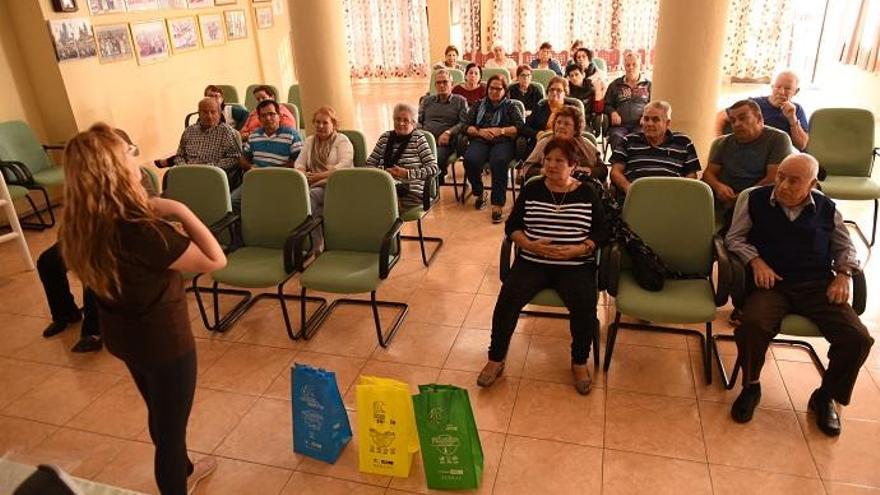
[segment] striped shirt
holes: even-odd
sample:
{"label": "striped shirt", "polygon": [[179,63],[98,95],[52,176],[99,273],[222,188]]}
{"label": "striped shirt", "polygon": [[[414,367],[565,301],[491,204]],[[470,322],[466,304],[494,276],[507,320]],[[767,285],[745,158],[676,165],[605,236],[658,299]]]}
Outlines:
{"label": "striped shirt", "polygon": [[[398,161],[393,164],[384,164],[385,149],[394,130],[384,133],[380,136],[372,152],[366,161],[366,165],[372,167],[389,168],[397,166],[407,169],[407,178],[401,181],[409,185],[409,194],[398,199],[402,209],[422,204],[422,199],[425,179],[434,176],[439,172],[435,156],[422,131],[414,131]],[[398,144],[393,144],[393,152],[397,151]]]}
{"label": "striped shirt", "polygon": [[246,159],[256,167],[284,166],[297,158],[302,148],[302,139],[297,131],[289,127],[281,127],[271,136],[266,135],[265,130],[260,128],[253,132],[244,145],[243,153]]}
{"label": "striped shirt", "polygon": [[[529,182],[523,188],[505,225],[507,236],[516,231],[522,231],[529,240],[548,239],[552,244],[563,245],[574,245],[583,244],[588,238],[600,246],[606,242],[609,234],[604,210],[599,195],[592,186],[582,182],[575,190],[565,193],[553,193],[547,187],[544,180]],[[587,263],[595,263],[595,255],[581,256],[566,260],[550,259],[522,248],[518,255],[524,259],[539,263],[554,265],[579,265]]]}
{"label": "striped shirt", "polygon": [[666,138],[659,146],[652,146],[648,141],[643,132],[636,132],[628,135],[619,141],[612,154],[611,164],[624,164],[624,177],[631,182],[641,177],[660,176],[685,177],[701,170],[701,166],[693,144],[690,138],[682,133],[667,131]]}

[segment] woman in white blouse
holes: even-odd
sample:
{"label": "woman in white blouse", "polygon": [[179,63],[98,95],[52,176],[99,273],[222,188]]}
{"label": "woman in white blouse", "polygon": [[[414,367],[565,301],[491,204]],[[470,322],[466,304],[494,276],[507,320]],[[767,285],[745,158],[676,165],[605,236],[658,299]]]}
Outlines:
{"label": "woman in white blouse", "polygon": [[310,196],[312,215],[318,217],[322,215],[323,208],[324,190],[328,177],[337,169],[353,167],[354,150],[352,144],[346,135],[337,132],[338,124],[335,110],[328,106],[318,108],[312,119],[316,134],[307,137],[301,152],[295,163],[295,168],[306,174],[310,188]]}
{"label": "woman in white blouse", "polygon": [[506,68],[512,74],[516,73],[517,64],[514,60],[506,56],[503,45],[497,44],[492,47],[493,58],[485,61],[484,68]]}

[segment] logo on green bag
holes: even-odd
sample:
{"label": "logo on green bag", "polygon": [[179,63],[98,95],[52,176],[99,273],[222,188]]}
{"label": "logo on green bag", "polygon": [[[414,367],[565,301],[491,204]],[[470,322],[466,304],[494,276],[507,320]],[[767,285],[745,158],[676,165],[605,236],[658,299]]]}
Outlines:
{"label": "logo on green bag", "polygon": [[446,423],[446,412],[443,408],[439,407],[431,408],[428,414],[428,419],[429,423],[433,426],[441,426]]}
{"label": "logo on green bag", "polygon": [[442,434],[437,436],[431,437],[431,445],[441,454],[438,460],[440,464],[459,464],[459,459],[457,455],[455,455],[460,445],[460,438],[446,434]]}

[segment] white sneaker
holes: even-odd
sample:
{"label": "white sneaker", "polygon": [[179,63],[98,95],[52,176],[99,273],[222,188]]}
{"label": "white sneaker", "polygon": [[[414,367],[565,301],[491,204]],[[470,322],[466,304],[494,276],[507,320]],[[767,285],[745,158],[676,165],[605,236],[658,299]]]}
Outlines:
{"label": "white sneaker", "polygon": [[193,471],[187,478],[187,494],[192,495],[194,492],[199,482],[213,473],[217,467],[217,462],[215,458],[211,457],[204,457],[195,463]]}

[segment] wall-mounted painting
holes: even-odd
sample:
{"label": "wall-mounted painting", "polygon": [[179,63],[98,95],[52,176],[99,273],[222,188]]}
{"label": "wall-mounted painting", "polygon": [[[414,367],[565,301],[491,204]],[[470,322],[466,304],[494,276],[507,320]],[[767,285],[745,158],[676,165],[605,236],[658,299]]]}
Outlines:
{"label": "wall-mounted painting", "polygon": [[158,9],[185,9],[188,7],[187,0],[158,0]]}
{"label": "wall-mounted painting", "polygon": [[78,18],[58,19],[48,21],[58,61],[64,61],[74,59],[82,59],[96,56],[97,49],[91,22],[87,17]]}
{"label": "wall-mounted painting", "polygon": [[114,24],[108,25],[95,26],[94,30],[98,49],[99,61],[102,63],[108,63],[128,60],[133,57],[133,53],[131,37],[128,24]]}
{"label": "wall-mounted painting", "polygon": [[138,58],[138,63],[143,64],[155,62],[169,58],[169,42],[165,22],[161,20],[150,20],[152,21],[140,22],[131,24],[131,30],[135,48]]}
{"label": "wall-mounted painting", "polygon": [[258,7],[255,7],[255,16],[258,29],[267,29],[272,27],[274,22],[274,16],[271,7],[267,6],[262,6]]}
{"label": "wall-mounted painting", "polygon": [[245,12],[244,10],[228,10],[223,12],[225,17],[227,39],[231,40],[247,38],[247,28]]}
{"label": "wall-mounted painting", "polygon": [[172,49],[176,53],[196,49],[199,47],[199,37],[198,28],[195,16],[173,18],[167,19],[168,30],[170,37]]}
{"label": "wall-mounted painting", "polygon": [[139,11],[143,11],[158,10],[158,0],[126,0],[127,10],[131,12]]}
{"label": "wall-mounted painting", "polygon": [[188,0],[189,8],[202,8],[215,6],[212,0]]}
{"label": "wall-mounted painting", "polygon": [[88,6],[92,15],[99,15],[104,14],[124,12],[126,7],[125,6],[125,0],[88,0]]}
{"label": "wall-mounted painting", "polygon": [[233,5],[237,4],[237,0],[214,0],[214,5],[218,6],[222,6]]}
{"label": "wall-mounted painting", "polygon": [[218,14],[204,14],[198,16],[202,42],[203,46],[208,47],[221,45],[225,43],[225,31],[222,17]]}

